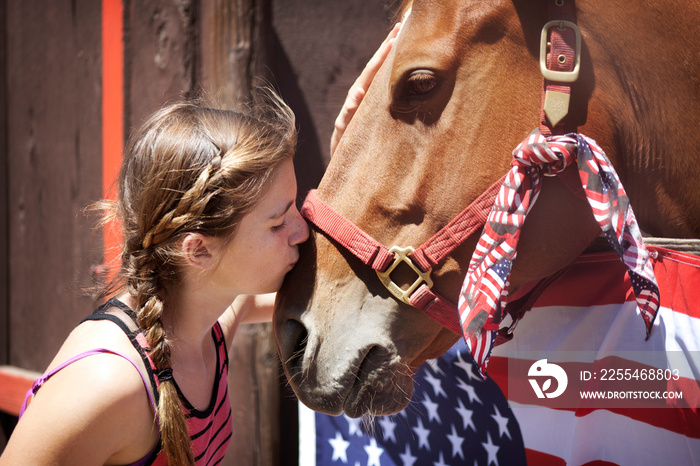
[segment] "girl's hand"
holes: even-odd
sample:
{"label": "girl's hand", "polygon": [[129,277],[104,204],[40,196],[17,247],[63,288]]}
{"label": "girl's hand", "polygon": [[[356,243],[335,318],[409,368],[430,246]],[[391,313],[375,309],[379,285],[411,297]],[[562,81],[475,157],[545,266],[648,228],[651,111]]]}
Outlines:
{"label": "girl's hand", "polygon": [[365,68],[350,89],[342,109],[335,122],[334,131],[331,138],[330,153],[332,156],[343,134],[365,95],[374,77],[388,55],[392,47],[393,43],[399,32],[401,27],[401,23],[397,23],[367,64]]}

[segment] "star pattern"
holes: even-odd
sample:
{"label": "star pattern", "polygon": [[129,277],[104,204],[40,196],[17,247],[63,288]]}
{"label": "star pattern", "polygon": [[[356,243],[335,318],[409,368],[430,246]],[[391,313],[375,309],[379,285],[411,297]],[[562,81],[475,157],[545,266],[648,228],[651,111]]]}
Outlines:
{"label": "star pattern", "polygon": [[464,455],[462,449],[462,445],[465,439],[457,434],[456,430],[453,424],[451,432],[447,437],[450,442],[452,446],[452,457],[460,456],[464,460]]}
{"label": "star pattern", "polygon": [[493,443],[491,437],[490,433],[487,433],[487,442],[481,444],[487,452],[487,466],[492,464],[499,465],[497,457],[497,452],[498,454],[499,447]]}
{"label": "star pattern", "polygon": [[424,427],[422,419],[418,417],[418,425],[412,429],[418,437],[418,448],[424,448],[430,452],[430,445],[428,441],[428,438],[430,434],[430,430]]}
{"label": "star pattern", "polygon": [[394,442],[392,443],[397,443],[396,435],[395,434],[396,424],[393,420],[391,416],[382,416],[378,421],[382,428],[384,438],[387,440]]}
{"label": "star pattern", "polygon": [[433,402],[427,394],[425,394],[425,399],[420,403],[425,406],[427,413],[429,421],[434,421],[441,425],[441,420],[438,411],[438,407],[439,407],[438,403]]}
{"label": "star pattern", "polygon": [[368,461],[367,466],[381,466],[380,458],[384,451],[382,448],[378,447],[377,442],[375,438],[370,438],[370,445],[363,447],[368,456]]}
{"label": "star pattern", "polygon": [[350,443],[343,438],[340,432],[336,432],[335,438],[328,440],[333,448],[333,452],[332,459],[333,461],[340,460],[344,463],[348,462],[347,461],[347,449]]}
{"label": "star pattern", "polygon": [[406,444],[406,448],[404,452],[405,453],[400,454],[399,456],[402,462],[402,466],[413,466],[417,460],[418,459],[417,457],[412,455],[409,444]]}
{"label": "star pattern", "polygon": [[498,407],[494,404],[494,409],[495,413],[491,416],[498,425],[499,433],[499,437],[506,435],[510,439],[510,434],[507,426],[509,419],[506,417],[502,416],[498,409]]}
{"label": "star pattern", "polygon": [[476,393],[475,387],[458,378],[457,384],[458,388],[466,392],[469,398],[470,403],[481,403],[481,401]]}
{"label": "star pattern", "polygon": [[467,428],[471,428],[476,433],[476,427],[472,419],[473,411],[465,408],[461,399],[458,399],[458,404],[457,411],[461,417],[463,422],[463,429],[467,431]]}
{"label": "star pattern", "polygon": [[361,424],[361,418],[351,418],[345,415],[344,416],[348,423],[348,430],[350,436],[356,435],[358,436],[362,436],[362,432],[360,424]]}
{"label": "star pattern", "polygon": [[467,351],[464,340],[460,340],[451,350],[441,357],[426,364],[417,371],[412,401],[406,409],[394,415],[365,419],[352,419],[345,416],[334,417],[316,413],[316,466],[352,465],[367,466],[442,466],[475,465],[479,466],[526,465],[525,452],[519,426],[502,393],[494,381],[490,379],[484,380],[475,373],[475,368]]}
{"label": "star pattern", "polygon": [[434,376],[434,375],[427,371],[425,376],[425,380],[430,384],[433,389],[433,392],[438,396],[447,397],[446,393],[442,387],[442,383],[440,379]]}

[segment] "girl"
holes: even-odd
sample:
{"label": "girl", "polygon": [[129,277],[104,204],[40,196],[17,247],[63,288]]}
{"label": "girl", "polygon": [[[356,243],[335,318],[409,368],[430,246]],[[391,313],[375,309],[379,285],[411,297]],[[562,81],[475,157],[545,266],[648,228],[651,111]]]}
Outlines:
{"label": "girl", "polygon": [[[172,104],[153,115],[129,141],[119,177],[117,206],[111,206],[123,228],[122,266],[116,282],[103,291],[103,296],[115,295],[88,317],[70,334],[43,377],[33,385],[33,397],[0,458],[0,464],[160,464],[181,465],[218,463],[224,456],[233,432],[227,388],[227,350],[240,323],[271,320],[271,298],[298,259],[298,245],[309,237],[308,227],[296,208],[296,183],[292,158],[296,142],[295,116],[274,93],[267,93],[265,103],[245,112],[216,110],[189,103]],[[337,123],[331,146],[333,151],[398,32],[398,26],[389,36],[350,91]]]}
{"label": "girl", "polygon": [[121,292],[89,317],[72,332],[49,367],[48,378],[33,399],[14,432],[2,458],[7,464],[149,464],[185,464],[217,462],[225,453],[232,431],[226,382],[227,348],[250,306],[230,305],[239,295],[275,292],[298,258],[298,244],[306,240],[309,230],[295,206],[296,184],[292,158],[296,141],[295,119],[290,109],[272,95],[266,104],[246,113],[210,109],[186,102],[168,106],[151,117],[129,143],[119,178],[116,211],[123,227],[124,239],[121,273]]}

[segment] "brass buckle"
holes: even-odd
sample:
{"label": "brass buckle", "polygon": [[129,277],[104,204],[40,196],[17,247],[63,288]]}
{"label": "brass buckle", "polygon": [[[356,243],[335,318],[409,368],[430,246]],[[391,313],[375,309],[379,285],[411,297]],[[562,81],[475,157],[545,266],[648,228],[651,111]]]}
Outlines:
{"label": "brass buckle", "polygon": [[[544,78],[550,81],[563,82],[573,82],[577,80],[579,75],[581,55],[581,33],[576,24],[568,21],[560,20],[554,20],[545,24],[541,32],[540,51],[540,56],[539,60],[541,73]],[[575,65],[573,71],[559,71],[549,70],[546,63],[548,36],[549,29],[556,26],[561,29],[570,28],[575,32]]]}
{"label": "brass buckle", "polygon": [[[434,284],[430,277],[432,268],[425,272],[421,271],[411,260],[408,255],[416,250],[412,247],[401,248],[397,246],[393,246],[388,250],[395,255],[393,263],[383,272],[376,272],[380,280],[387,289],[398,299],[406,304],[411,305],[410,298],[411,295],[424,281],[430,289]],[[405,291],[393,282],[390,276],[393,271],[401,262],[405,262],[418,276],[412,285]]]}

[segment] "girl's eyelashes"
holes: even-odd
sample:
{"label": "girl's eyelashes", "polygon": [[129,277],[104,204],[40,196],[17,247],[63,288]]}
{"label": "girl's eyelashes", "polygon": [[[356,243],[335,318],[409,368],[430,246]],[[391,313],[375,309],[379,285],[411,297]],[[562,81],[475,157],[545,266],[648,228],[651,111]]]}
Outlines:
{"label": "girl's eyelashes", "polygon": [[281,224],[272,226],[271,229],[273,232],[277,232],[283,229],[286,225],[286,221],[283,221]]}

